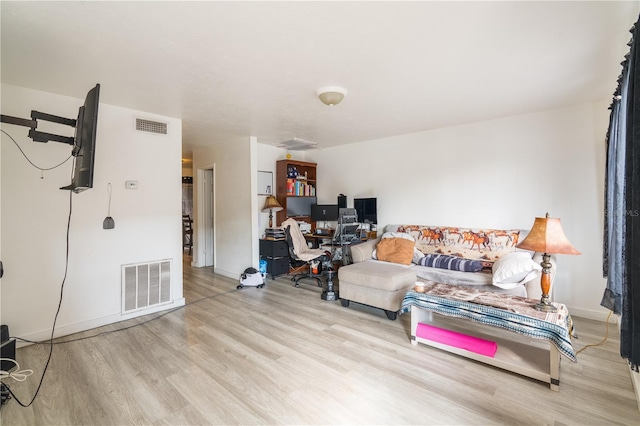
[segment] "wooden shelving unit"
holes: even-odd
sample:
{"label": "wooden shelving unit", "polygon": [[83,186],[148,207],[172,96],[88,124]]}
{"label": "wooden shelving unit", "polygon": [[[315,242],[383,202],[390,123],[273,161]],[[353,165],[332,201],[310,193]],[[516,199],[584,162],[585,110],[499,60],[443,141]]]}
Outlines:
{"label": "wooden shelving unit", "polygon": [[[282,205],[283,210],[276,213],[276,226],[280,226],[283,221],[287,219],[287,200],[293,197],[310,197],[316,195],[316,169],[317,163],[307,162],[288,159],[276,161],[276,191],[275,195],[278,201]],[[290,167],[295,167],[299,174],[299,178],[292,181],[288,177],[288,171]],[[309,216],[297,216],[296,219],[305,221],[310,223],[314,226]],[[309,188],[305,194],[304,184]],[[292,191],[292,182],[294,186]],[[296,187],[299,189],[296,193]]]}

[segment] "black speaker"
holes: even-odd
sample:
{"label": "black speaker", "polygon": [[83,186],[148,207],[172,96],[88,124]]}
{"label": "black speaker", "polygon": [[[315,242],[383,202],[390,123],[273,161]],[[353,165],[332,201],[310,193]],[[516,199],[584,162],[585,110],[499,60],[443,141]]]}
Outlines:
{"label": "black speaker", "polygon": [[346,208],[347,206],[347,197],[343,194],[339,194],[337,198],[338,209],[339,208]]}
{"label": "black speaker", "polygon": [[[9,333],[9,329],[7,325],[0,325],[0,357],[15,360],[16,343],[15,339],[11,339]],[[9,371],[16,365],[9,361],[4,361],[4,360],[0,362],[0,369],[4,371]]]}

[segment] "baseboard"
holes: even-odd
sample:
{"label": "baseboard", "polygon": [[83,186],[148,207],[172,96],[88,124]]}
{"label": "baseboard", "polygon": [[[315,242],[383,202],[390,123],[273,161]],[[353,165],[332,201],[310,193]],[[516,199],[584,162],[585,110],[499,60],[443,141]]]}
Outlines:
{"label": "baseboard", "polygon": [[[222,269],[220,268],[214,267],[214,273],[222,276],[236,280],[240,280],[240,274]],[[206,266],[202,265],[201,265],[195,262],[191,262],[191,266],[199,268],[204,267]]]}
{"label": "baseboard", "polygon": [[[590,310],[568,306],[567,307],[568,311],[571,315],[571,316],[584,318],[602,322],[606,322],[610,311],[596,310]],[[609,323],[613,324],[617,324],[619,319],[617,315],[612,314],[609,319]]]}
{"label": "baseboard", "polygon": [[224,270],[219,268],[214,268],[214,273],[231,279],[238,280],[240,279],[240,274],[229,271]]}
{"label": "baseboard", "polygon": [[[56,327],[54,338],[65,336],[103,326],[154,313],[177,308],[185,305],[185,298],[179,298],[168,304],[165,304],[144,310],[125,315],[120,313],[116,313],[102,317],[63,326]],[[28,340],[40,342],[49,340],[51,336],[51,330],[45,330],[29,334],[17,336]],[[17,340],[17,347],[22,347],[31,344]]]}

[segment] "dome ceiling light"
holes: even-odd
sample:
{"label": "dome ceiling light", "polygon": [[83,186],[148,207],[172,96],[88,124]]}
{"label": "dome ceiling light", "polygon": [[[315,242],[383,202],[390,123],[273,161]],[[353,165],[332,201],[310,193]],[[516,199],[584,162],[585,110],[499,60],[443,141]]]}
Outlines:
{"label": "dome ceiling light", "polygon": [[316,94],[322,102],[326,105],[333,106],[339,104],[347,94],[347,90],[341,87],[333,86],[328,86],[317,89]]}

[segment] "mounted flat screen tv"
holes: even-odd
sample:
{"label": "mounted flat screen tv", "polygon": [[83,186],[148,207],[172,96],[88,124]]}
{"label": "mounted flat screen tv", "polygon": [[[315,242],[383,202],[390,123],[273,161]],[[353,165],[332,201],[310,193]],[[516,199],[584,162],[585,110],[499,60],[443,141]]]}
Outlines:
{"label": "mounted flat screen tv", "polygon": [[362,223],[368,223],[377,224],[377,198],[354,198],[354,207],[356,210],[358,219]]}
{"label": "mounted flat screen tv", "polygon": [[74,142],[72,152],[75,162],[74,171],[71,184],[59,189],[71,190],[77,193],[93,187],[93,183],[95,152],[95,148],[97,125],[100,85],[98,83],[94,88],[89,91],[85,99],[84,105],[79,108]]}
{"label": "mounted flat screen tv", "polygon": [[[22,118],[0,114],[1,122],[30,128],[28,135],[34,142],[46,143],[52,141],[68,144],[72,146],[72,155],[74,159],[74,170],[71,183],[60,189],[73,191],[77,193],[93,187],[93,182],[96,136],[99,101],[100,84],[96,84],[86,95],[84,103],[79,109],[77,119],[72,119],[32,110],[30,120]],[[49,133],[37,130],[39,120],[75,127],[75,136],[73,137]]]}
{"label": "mounted flat screen tv", "polygon": [[286,209],[288,217],[298,217],[305,216],[310,217],[312,212],[312,207],[310,206],[317,204],[317,197],[287,197],[287,204]]}

